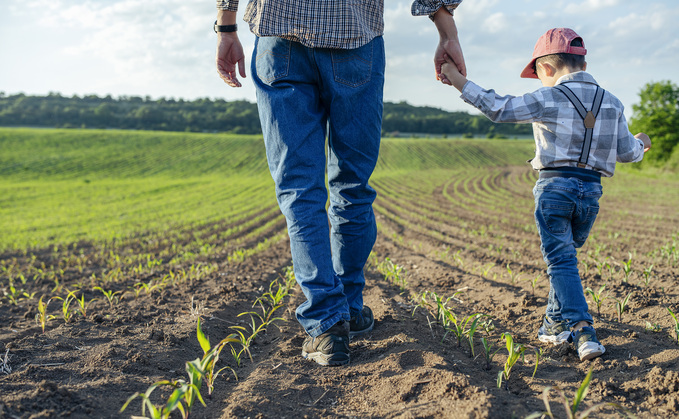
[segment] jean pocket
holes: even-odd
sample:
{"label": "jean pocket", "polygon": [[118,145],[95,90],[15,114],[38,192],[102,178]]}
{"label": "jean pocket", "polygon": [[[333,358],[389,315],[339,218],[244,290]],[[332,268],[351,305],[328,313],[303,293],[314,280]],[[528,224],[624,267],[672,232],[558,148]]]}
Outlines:
{"label": "jean pocket", "polygon": [[574,240],[579,247],[583,245],[589,235],[589,234],[598,215],[599,209],[599,205],[592,205],[587,207],[584,216],[575,223],[573,225],[573,234]]}
{"label": "jean pocket", "polygon": [[548,229],[552,234],[562,234],[566,232],[571,224],[572,215],[575,208],[575,204],[571,202],[555,200],[542,200],[540,203],[540,209]]}
{"label": "jean pocket", "polygon": [[269,85],[275,81],[287,76],[289,71],[291,48],[291,41],[276,37],[262,37],[257,39],[257,54],[255,58],[255,64],[257,75],[262,82]]}
{"label": "jean pocket", "polygon": [[371,78],[373,55],[373,41],[361,47],[354,49],[344,50],[336,49],[331,52],[334,81],[350,87],[357,87],[369,82]]}

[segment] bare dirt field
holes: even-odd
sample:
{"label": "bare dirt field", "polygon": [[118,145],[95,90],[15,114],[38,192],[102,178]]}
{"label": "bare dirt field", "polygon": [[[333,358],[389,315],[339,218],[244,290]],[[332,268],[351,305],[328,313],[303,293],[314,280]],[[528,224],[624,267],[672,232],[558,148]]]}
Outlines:
{"label": "bare dirt field", "polygon": [[[535,338],[543,315],[548,286],[534,222],[531,189],[535,175],[528,169],[511,167],[417,176],[405,183],[399,176],[376,177],[373,183],[379,194],[375,206],[380,233],[366,272],[365,303],[373,309],[377,321],[373,332],[351,342],[351,363],[344,367],[322,367],[300,357],[304,334],[294,318],[294,309],[304,298],[298,288],[293,289],[278,313],[284,319],[257,336],[239,367],[226,348],[217,366],[231,366],[219,375],[211,398],[203,391],[206,407],[196,402],[189,416],[193,418],[314,418],[318,417],[375,418],[522,418],[545,409],[543,389],[553,387],[548,397],[554,417],[567,417],[556,387],[571,400],[591,367],[593,379],[579,412],[603,402],[617,404],[636,417],[679,417],[679,346],[669,309],[678,312],[679,182],[622,174],[606,181],[598,220],[591,237],[579,255],[583,285],[606,297],[598,310],[591,294],[588,298],[599,338],[608,351],[593,362],[580,362],[572,346],[547,346]],[[141,415],[142,399],[136,398],[121,414],[120,409],[132,394],[146,391],[154,382],[186,377],[185,364],[204,354],[196,337],[197,318],[201,318],[203,331],[215,342],[234,332],[233,326],[247,326],[249,318],[238,314],[258,309],[252,305],[291,264],[286,237],[238,261],[225,259],[231,248],[205,259],[217,268],[201,278],[149,292],[129,293],[130,285],[167,275],[162,271],[136,278],[133,272],[109,286],[120,291],[114,305],[82,283],[94,273],[103,271],[105,250],[81,242],[77,254],[86,261],[84,269],[65,263],[61,284],[66,289],[80,289],[87,300],[97,297],[85,315],[77,314],[68,323],[61,317],[62,301],[52,300],[46,312],[55,316],[41,332],[35,299],[0,304],[0,359],[0,418],[115,418]],[[460,344],[437,316],[433,295],[443,298],[458,320],[480,313],[485,315],[473,338],[474,357],[466,336]],[[526,345],[525,358],[513,366],[507,386],[497,387],[497,378],[509,355],[501,334],[510,333],[518,344]],[[52,264],[68,255],[66,249],[57,254],[46,250],[34,258],[18,253],[0,255],[2,260],[15,260],[17,268]],[[247,247],[284,232],[285,224],[278,215],[269,224]],[[607,403],[593,411],[591,417],[619,417],[621,410]],[[150,397],[156,405],[164,404],[172,390],[161,386]],[[56,286],[52,281],[37,281],[33,293],[46,294]],[[487,367],[482,337],[497,351]],[[617,312],[631,292],[620,319]],[[535,371],[536,352],[543,349]],[[177,409],[170,417],[182,417]],[[222,231],[230,225],[214,226]]]}

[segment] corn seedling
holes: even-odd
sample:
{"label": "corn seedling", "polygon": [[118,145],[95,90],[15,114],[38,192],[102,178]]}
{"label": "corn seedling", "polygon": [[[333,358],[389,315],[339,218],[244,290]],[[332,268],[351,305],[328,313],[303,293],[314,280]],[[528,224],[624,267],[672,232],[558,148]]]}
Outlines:
{"label": "corn seedling", "polygon": [[531,282],[530,283],[532,291],[532,296],[535,296],[535,292],[537,284],[541,277],[541,274],[537,274],[533,279],[527,278],[529,279],[525,279]]}
{"label": "corn seedling", "polygon": [[459,266],[461,268],[465,267],[464,266],[464,261],[460,255],[460,254],[462,250],[458,250],[453,257],[455,261]]}
{"label": "corn seedling", "polygon": [[588,273],[590,265],[587,262],[583,261],[580,263],[583,265],[584,269],[584,275],[586,276]]}
{"label": "corn seedling", "polygon": [[486,265],[482,270],[483,277],[487,277],[490,271],[495,265],[494,263],[490,263]]}
{"label": "corn seedling", "polygon": [[113,307],[114,303],[118,303],[119,299],[116,295],[121,293],[121,291],[105,290],[101,287],[97,286],[92,289],[94,290],[98,290],[102,292],[106,298],[109,303],[111,310]]}
{"label": "corn seedling", "polygon": [[87,310],[92,302],[96,301],[96,299],[90,299],[92,300],[86,302],[84,294],[81,294],[81,295],[80,299],[78,299],[73,291],[72,291],[67,295],[72,295],[75,297],[74,300],[77,304],[77,311],[84,317],[82,318],[87,318]]}
{"label": "corn seedling", "polygon": [[74,294],[69,293],[66,298],[58,297],[54,297],[55,299],[62,300],[62,318],[64,319],[65,323],[69,323],[72,318],[74,312],[70,310],[70,305],[76,298]]}
{"label": "corn seedling", "polygon": [[493,351],[493,345],[484,337],[481,338],[482,345],[484,349],[484,358],[486,363],[485,367],[486,371],[491,369],[491,363],[494,357],[501,348],[499,348]]}
{"label": "corn seedling", "polygon": [[512,284],[514,285],[519,278],[520,276],[520,272],[517,272],[511,269],[510,264],[511,263],[507,263],[506,268],[510,279]]}
{"label": "corn seedling", "polygon": [[21,293],[24,290],[18,290],[10,283],[8,289],[3,290],[3,293],[5,297],[10,303],[10,304],[17,305],[20,299]]}
{"label": "corn seedling", "polygon": [[503,367],[503,370],[499,371],[497,381],[498,388],[501,388],[504,379],[504,386],[505,390],[508,390],[508,381],[511,375],[511,370],[519,359],[524,359],[524,353],[526,349],[526,346],[521,344],[516,344],[511,334],[507,333],[503,333],[501,336],[506,342],[506,347],[508,351],[508,357]]}
{"label": "corn seedling", "polygon": [[534,378],[538,368],[540,359],[542,356],[544,352],[544,349],[541,347],[537,347],[533,349],[535,349],[535,353],[536,357],[535,366],[532,377],[530,378]]}
{"label": "corn seedling", "polygon": [[668,306],[667,309],[674,321],[675,335],[678,345],[679,343],[679,320],[677,314],[675,314]]}
{"label": "corn seedling", "polygon": [[596,305],[597,309],[597,313],[600,317],[600,308],[603,302],[607,297],[608,299],[608,294],[604,296],[602,294],[606,287],[606,285],[602,285],[597,292],[594,292],[591,288],[587,287],[585,291],[591,296]]}
{"label": "corn seedling", "polygon": [[601,278],[603,279],[603,271],[608,267],[610,267],[610,264],[608,262],[609,257],[607,257],[603,259],[598,261],[595,261],[597,270],[600,277]]}
{"label": "corn seedling", "polygon": [[229,366],[226,366],[218,370],[214,369],[217,363],[222,350],[227,343],[238,342],[238,340],[231,335],[219,342],[215,347],[211,347],[209,339],[202,331],[200,325],[200,318],[198,318],[197,329],[197,335],[200,345],[204,352],[203,358],[200,360],[201,368],[203,371],[203,377],[208,388],[208,395],[210,398],[214,388],[214,384],[219,374],[225,369],[230,369],[237,380],[238,378],[234,369]]}
{"label": "corn seedling", "polygon": [[465,326],[473,316],[474,319],[469,328],[465,328],[464,333],[470,346],[471,354],[469,355],[473,358],[475,356],[474,351],[474,335],[479,324],[479,320],[484,317],[490,317],[485,314],[476,313],[478,314],[471,315],[464,321]]}
{"label": "corn seedling", "polygon": [[47,323],[56,317],[53,315],[49,315],[46,313],[47,307],[50,303],[51,299],[44,303],[43,300],[43,296],[41,296],[38,303],[38,312],[36,315],[36,322],[41,326],[43,335],[45,332],[45,328]]}
{"label": "corn seedling", "polygon": [[624,313],[627,309],[627,306],[632,295],[633,295],[634,291],[631,291],[624,299],[620,299],[614,298],[616,302],[615,304],[616,312],[616,313],[618,317],[618,322],[622,322],[622,318]]}
{"label": "corn seedling", "polygon": [[645,284],[647,287],[650,283],[650,280],[652,272],[654,266],[652,263],[648,268],[644,269],[643,273],[644,277]]}
{"label": "corn seedling", "polygon": [[[193,387],[204,406],[205,404],[194,384],[187,383],[183,380],[161,380],[150,386],[145,393],[135,393],[127,400],[120,410],[121,413],[125,410],[131,401],[138,397],[142,397],[142,417],[146,417],[146,410],[148,407],[150,419],[168,419],[173,411],[179,409],[184,419],[188,419],[189,409],[182,404],[182,400],[186,399],[189,388]],[[164,406],[155,406],[150,399],[151,393],[160,386],[170,386],[175,388]]]}
{"label": "corn seedling", "polygon": [[378,264],[377,269],[384,277],[387,281],[397,285],[402,292],[405,291],[407,284],[406,276],[407,272],[403,266],[397,265],[395,264],[387,257],[384,261]]}
{"label": "corn seedling", "polygon": [[619,404],[611,402],[605,402],[599,403],[579,413],[580,406],[587,394],[591,383],[593,368],[592,367],[576,392],[571,403],[564,391],[558,387],[546,387],[543,391],[543,401],[546,410],[543,412],[535,412],[525,418],[532,419],[543,418],[547,416],[553,419],[555,417],[551,410],[549,396],[552,389],[556,390],[559,394],[560,400],[565,409],[567,415],[567,419],[583,419],[588,418],[591,413],[595,410],[607,406],[611,406],[628,416],[630,412]]}
{"label": "corn seedling", "polygon": [[623,282],[628,283],[629,278],[632,274],[633,270],[631,266],[632,260],[632,256],[631,252],[628,252],[629,258],[627,262],[623,262],[622,266],[624,274],[624,277]]}

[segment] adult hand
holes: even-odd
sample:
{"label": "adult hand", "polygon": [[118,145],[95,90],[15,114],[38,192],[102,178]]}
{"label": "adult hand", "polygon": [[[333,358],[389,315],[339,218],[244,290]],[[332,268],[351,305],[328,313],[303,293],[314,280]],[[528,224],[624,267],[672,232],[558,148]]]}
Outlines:
{"label": "adult hand", "polygon": [[236,32],[228,32],[226,33],[219,33],[216,57],[217,70],[221,79],[232,87],[241,87],[241,83],[238,79],[236,72],[236,66],[238,66],[238,74],[245,79],[246,76],[243,49]]}
{"label": "adult hand", "polygon": [[644,152],[645,152],[649,151],[652,145],[649,136],[646,134],[641,132],[633,136],[638,139],[639,139],[643,142],[644,146]]}
{"label": "adult hand", "polygon": [[445,7],[441,7],[434,15],[434,22],[438,30],[440,38],[439,43],[436,49],[434,57],[434,62],[436,78],[445,84],[452,85],[451,81],[441,73],[441,65],[446,62],[446,55],[455,63],[457,68],[461,75],[466,76],[466,67],[461,47],[459,41],[457,30],[453,16],[448,11]]}

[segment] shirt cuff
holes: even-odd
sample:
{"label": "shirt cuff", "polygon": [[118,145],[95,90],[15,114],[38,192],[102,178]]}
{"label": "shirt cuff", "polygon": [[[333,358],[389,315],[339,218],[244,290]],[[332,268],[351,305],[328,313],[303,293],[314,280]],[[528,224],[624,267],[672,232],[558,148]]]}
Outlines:
{"label": "shirt cuff", "polygon": [[218,10],[224,10],[228,11],[237,12],[239,0],[217,0],[216,5]]}
{"label": "shirt cuff", "polygon": [[465,84],[462,90],[460,97],[466,102],[474,106],[475,106],[475,101],[482,95],[484,91],[481,87],[470,80],[468,80]]}
{"label": "shirt cuff", "polygon": [[453,15],[455,10],[462,0],[416,0],[412,3],[411,10],[411,14],[414,16],[429,16],[429,18],[433,20],[434,15],[441,7],[445,7],[450,14]]}

